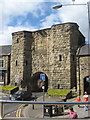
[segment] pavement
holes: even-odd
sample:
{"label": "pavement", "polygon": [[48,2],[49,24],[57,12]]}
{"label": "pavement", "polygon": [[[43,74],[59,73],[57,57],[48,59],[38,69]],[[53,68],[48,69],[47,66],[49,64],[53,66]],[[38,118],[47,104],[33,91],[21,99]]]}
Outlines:
{"label": "pavement", "polygon": [[7,100],[7,98],[8,94],[4,93],[0,88],[0,100],[4,100],[2,99]]}
{"label": "pavement", "polygon": [[[30,105],[25,106],[22,111],[22,117],[36,119],[40,119],[44,118],[44,119],[48,118],[48,120],[52,118],[54,119],[58,119],[56,120],[64,118],[66,119],[69,118],[69,109],[64,109],[64,113],[58,115],[54,115],[50,117],[51,116],[46,115],[48,116],[45,115],[44,117],[43,105],[39,105],[39,104],[34,105],[28,104]],[[82,105],[79,107],[76,105],[73,106],[75,112],[77,112],[79,120],[80,119],[87,119],[85,120],[90,119],[90,110],[88,111],[84,111],[84,109]],[[53,97],[46,95],[45,94],[44,101],[51,102],[49,101],[54,102],[56,102],[61,100],[61,98],[59,97]],[[71,98],[73,99],[68,99],[67,102],[76,102],[76,98]],[[43,97],[42,96],[38,98],[37,97],[37,101],[43,101]],[[2,96],[7,96],[5,94],[1,93],[0,94],[2,100]],[[81,97],[82,99],[82,96]]]}
{"label": "pavement", "polygon": [[[44,115],[43,106],[44,105],[32,105],[30,104],[24,108],[22,112],[23,117],[30,118],[34,118],[38,119],[45,118],[52,118],[56,119],[57,117],[57,119],[62,118],[66,118],[64,119],[69,118],[69,109],[64,109],[64,112],[62,114],[56,115],[51,116],[51,117],[47,115]],[[84,109],[82,105],[79,107],[77,106],[79,105],[74,105],[73,107],[75,112],[77,112],[79,120],[80,119],[89,119],[90,117],[89,118],[90,112],[90,111],[84,111]],[[60,101],[60,98],[58,97],[52,97],[45,95],[45,99],[44,97],[45,101],[51,102],[49,101],[54,102]],[[68,99],[67,102],[76,102],[76,98],[71,98],[73,99]],[[43,101],[43,97],[40,97],[36,100],[39,101]]]}

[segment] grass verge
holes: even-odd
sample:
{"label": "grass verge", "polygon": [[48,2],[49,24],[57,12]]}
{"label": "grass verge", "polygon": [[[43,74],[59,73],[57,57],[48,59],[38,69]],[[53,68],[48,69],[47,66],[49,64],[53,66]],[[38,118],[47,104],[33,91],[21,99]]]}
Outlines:
{"label": "grass verge", "polygon": [[72,90],[66,90],[54,89],[50,89],[49,91],[48,89],[48,93],[47,91],[48,95],[54,95],[61,96],[65,96]]}
{"label": "grass verge", "polygon": [[14,89],[18,87],[17,86],[13,86],[8,85],[4,86],[0,86],[0,89],[9,91]]}

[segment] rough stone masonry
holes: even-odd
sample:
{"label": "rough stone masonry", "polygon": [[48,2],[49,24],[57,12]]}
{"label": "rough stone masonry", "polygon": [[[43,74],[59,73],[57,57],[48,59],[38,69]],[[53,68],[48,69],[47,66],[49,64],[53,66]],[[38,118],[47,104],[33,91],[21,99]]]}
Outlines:
{"label": "rough stone masonry", "polygon": [[44,73],[47,77],[47,81],[48,89],[50,88],[54,88],[69,89],[75,87],[77,87],[77,74],[76,65],[77,67],[76,60],[76,54],[78,47],[85,43],[85,39],[81,32],[79,30],[79,26],[75,23],[63,23],[65,24],[60,24],[51,26],[51,28],[44,29],[36,31],[21,31],[13,33],[12,34],[12,38],[13,42],[12,42],[11,61],[11,74],[10,72],[11,79],[10,77],[11,84],[21,86],[19,87],[25,88],[28,86],[29,89],[30,87],[35,89],[35,85],[36,85],[38,80],[36,80],[36,82],[31,79],[30,79],[33,74],[40,72]]}

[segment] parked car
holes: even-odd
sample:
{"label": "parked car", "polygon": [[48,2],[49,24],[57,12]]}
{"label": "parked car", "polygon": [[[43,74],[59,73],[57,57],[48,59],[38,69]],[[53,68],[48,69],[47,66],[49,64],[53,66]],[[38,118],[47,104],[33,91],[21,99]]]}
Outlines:
{"label": "parked car", "polygon": [[12,95],[10,95],[10,100],[30,100],[32,96],[31,93],[30,93],[27,91],[19,90]]}

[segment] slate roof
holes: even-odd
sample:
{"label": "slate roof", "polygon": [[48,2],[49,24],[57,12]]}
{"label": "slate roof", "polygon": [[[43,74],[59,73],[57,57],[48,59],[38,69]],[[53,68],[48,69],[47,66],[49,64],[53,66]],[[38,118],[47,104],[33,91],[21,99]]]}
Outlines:
{"label": "slate roof", "polygon": [[82,46],[79,53],[79,56],[85,56],[90,55],[90,44],[85,44],[87,45]]}
{"label": "slate roof", "polygon": [[[85,56],[90,55],[90,44],[85,44],[87,45],[82,46],[79,53],[79,56]],[[0,56],[5,55],[9,55],[11,52],[11,45],[6,45],[4,46],[0,46]]]}
{"label": "slate roof", "polygon": [[4,46],[0,46],[0,56],[5,55],[9,55],[11,52],[11,45],[6,45]]}

